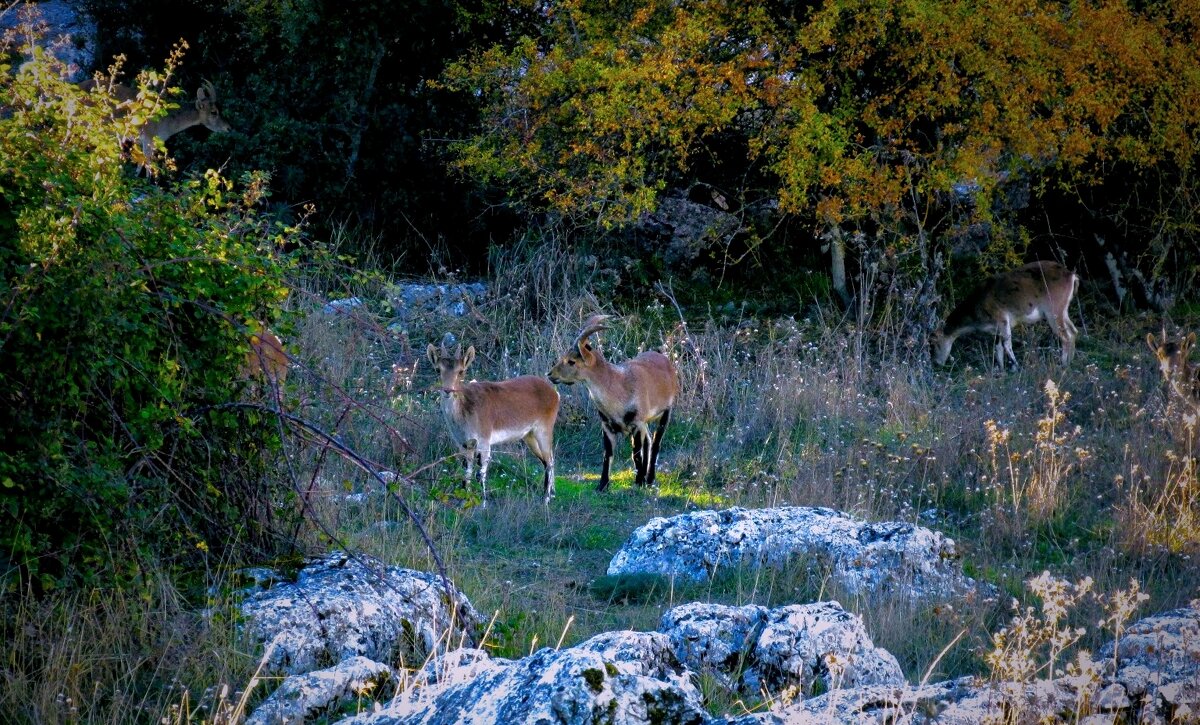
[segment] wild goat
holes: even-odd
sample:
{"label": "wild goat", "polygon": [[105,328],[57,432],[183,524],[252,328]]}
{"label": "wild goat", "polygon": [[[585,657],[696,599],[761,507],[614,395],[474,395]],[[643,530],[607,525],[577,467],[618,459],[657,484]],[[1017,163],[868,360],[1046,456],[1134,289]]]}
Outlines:
{"label": "wild goat", "polygon": [[[163,142],[175,134],[197,125],[203,125],[214,132],[229,132],[233,127],[220,115],[215,87],[207,80],[198,87],[193,107],[176,109],[159,118],[148,121],[139,130],[139,149],[143,158],[139,161],[140,167],[148,169],[155,150],[154,138]],[[126,114],[137,97],[137,90],[119,83],[103,84],[94,79],[88,79],[78,84],[81,89],[90,93],[99,88],[106,89],[117,102],[114,109],[118,115]]]}
{"label": "wild goat", "polygon": [[282,386],[286,379],[289,368],[289,359],[278,336],[269,329],[257,327],[248,336],[249,349],[242,370],[242,376],[251,379],[258,379],[267,384],[275,387]]}
{"label": "wild goat", "polygon": [[[574,342],[573,347],[548,373],[553,382],[566,384],[583,383],[602,420],[604,447],[604,459],[598,491],[605,491],[609,485],[611,460],[619,436],[627,434],[631,437],[637,485],[652,485],[655,479],[656,463],[662,438],[668,424],[679,386],[675,365],[667,356],[655,351],[647,351],[619,365],[610,364],[600,351],[594,348],[589,340],[592,335],[608,328],[606,315],[595,315],[588,320]],[[648,426],[657,420],[658,424],[652,438]]]}
{"label": "wild goat", "polygon": [[1196,333],[1190,333],[1179,342],[1169,341],[1164,328],[1160,341],[1156,340],[1153,334],[1147,334],[1146,342],[1158,361],[1160,371],[1169,389],[1183,402],[1200,411],[1200,368],[1191,364],[1188,358],[1196,339]]}
{"label": "wild goat", "polygon": [[427,347],[427,357],[440,374],[443,413],[453,439],[466,459],[466,479],[468,484],[472,482],[475,459],[479,459],[483,504],[486,505],[486,481],[492,446],[522,439],[545,468],[544,499],[547,504],[554,495],[554,464],[553,431],[559,407],[559,394],[552,385],[540,376],[526,375],[499,382],[477,381],[465,382],[465,373],[477,353],[472,345],[464,353],[460,344],[452,354],[443,345],[435,346],[431,344]]}
{"label": "wild goat", "polygon": [[1061,359],[1063,365],[1069,364],[1074,354],[1077,329],[1068,316],[1068,308],[1080,282],[1078,276],[1062,264],[1050,261],[1037,261],[996,276],[957,305],[948,317],[943,329],[934,335],[932,342],[935,364],[944,364],[956,339],[961,335],[973,332],[989,333],[998,337],[995,347],[995,360],[1002,371],[1005,367],[1005,354],[1012,361],[1014,369],[1019,366],[1012,348],[1012,328],[1023,323],[1032,323],[1045,319],[1063,346]]}

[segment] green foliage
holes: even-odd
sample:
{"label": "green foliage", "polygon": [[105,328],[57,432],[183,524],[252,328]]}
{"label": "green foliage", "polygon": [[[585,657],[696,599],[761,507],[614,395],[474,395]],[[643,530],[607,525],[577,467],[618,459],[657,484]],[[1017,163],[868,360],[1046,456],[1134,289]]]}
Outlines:
{"label": "green foliage", "polygon": [[8,556],[2,589],[24,585],[45,588],[72,581],[95,583],[132,580],[150,562],[180,567],[211,552],[224,556],[231,545],[266,542],[276,503],[259,485],[261,453],[275,444],[271,420],[250,421],[221,406],[240,392],[235,382],[246,355],[245,328],[252,320],[271,320],[285,293],[277,250],[289,235],[254,212],[267,193],[263,177],[249,176],[236,186],[213,171],[163,187],[133,178],[120,142],[131,134],[128,118],[113,119],[113,100],[99,93],[87,94],[63,79],[63,69],[39,51],[17,72],[0,67],[0,127],[0,401],[8,412],[0,421],[5,450],[0,459],[0,546]]}

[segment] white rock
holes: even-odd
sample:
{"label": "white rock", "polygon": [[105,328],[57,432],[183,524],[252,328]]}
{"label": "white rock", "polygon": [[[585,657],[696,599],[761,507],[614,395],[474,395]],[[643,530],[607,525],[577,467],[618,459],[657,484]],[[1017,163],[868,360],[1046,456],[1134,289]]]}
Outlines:
{"label": "white rock", "polygon": [[875,647],[858,616],[844,610],[837,601],[811,604],[786,606],[771,610],[759,606],[733,607],[712,604],[694,603],[672,609],[663,616],[659,629],[670,637],[676,656],[687,666],[695,671],[712,673],[727,687],[755,694],[763,692],[778,693],[787,688],[798,688],[801,693],[810,693],[818,683],[823,690],[878,684],[905,685],[903,673],[895,657],[885,650]]}
{"label": "white rock", "polygon": [[264,671],[270,673],[298,674],[326,667],[358,655],[389,664],[410,665],[422,662],[440,642],[472,644],[481,618],[466,598],[451,582],[444,582],[437,575],[385,565],[361,554],[352,558],[341,552],[334,552],[302,568],[295,583],[281,583],[246,600],[241,607],[249,637],[269,650]]}
{"label": "white rock", "polygon": [[635,531],[609,564],[608,575],[644,573],[702,581],[724,567],[781,565],[801,558],[830,563],[833,575],[850,594],[901,592],[912,598],[945,597],[976,592],[978,585],[961,571],[954,541],[930,529],[903,522],[867,523],[830,508],[786,507],[765,509],[733,509],[686,513],[670,518],[655,518]]}
{"label": "white rock", "polygon": [[285,722],[294,723],[310,722],[316,718],[336,713],[345,704],[362,698],[371,703],[379,694],[380,688],[395,676],[390,666],[361,657],[354,657],[343,661],[331,668],[288,677],[245,721],[245,725],[272,725]]}
{"label": "white rock", "polygon": [[498,723],[509,725],[552,723],[564,725],[675,723],[700,725],[712,721],[700,704],[699,692],[673,657],[668,639],[659,633],[613,632],[598,636],[572,648],[560,650],[544,649],[518,661],[488,659],[476,649],[461,657],[453,652],[426,665],[438,671],[434,677],[417,676],[426,685],[415,687],[378,712],[361,715],[342,721],[343,725],[489,724]]}

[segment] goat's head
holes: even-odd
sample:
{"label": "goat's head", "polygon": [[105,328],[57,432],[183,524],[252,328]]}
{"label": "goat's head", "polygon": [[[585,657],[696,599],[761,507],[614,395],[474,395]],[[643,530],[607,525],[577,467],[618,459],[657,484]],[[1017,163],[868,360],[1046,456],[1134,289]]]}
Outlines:
{"label": "goat's head", "polygon": [[452,354],[443,344],[436,347],[430,343],[427,348],[427,357],[432,365],[439,373],[442,389],[447,392],[452,392],[458,390],[465,378],[467,368],[475,358],[476,352],[474,346],[469,346],[464,353],[460,343]]}
{"label": "goat's head", "polygon": [[594,367],[601,358],[599,353],[594,348],[590,340],[591,336],[598,332],[608,329],[609,315],[593,315],[585,323],[568,352],[549,371],[548,376],[554,383],[572,384],[585,379],[589,370]]}
{"label": "goat's head", "polygon": [[214,132],[229,132],[232,127],[221,115],[217,103],[216,89],[210,81],[205,80],[197,90],[195,105],[201,123]]}
{"label": "goat's head", "polygon": [[1196,334],[1192,332],[1180,341],[1169,340],[1164,329],[1159,340],[1151,333],[1147,334],[1146,339],[1148,346],[1158,362],[1159,368],[1165,379],[1170,382],[1177,376],[1186,375],[1190,369],[1188,358],[1191,348],[1195,345]]}
{"label": "goat's head", "polygon": [[252,325],[248,339],[249,346],[240,376],[253,380],[258,380],[276,386],[282,386],[288,374],[290,360],[279,337],[273,332],[260,324]]}

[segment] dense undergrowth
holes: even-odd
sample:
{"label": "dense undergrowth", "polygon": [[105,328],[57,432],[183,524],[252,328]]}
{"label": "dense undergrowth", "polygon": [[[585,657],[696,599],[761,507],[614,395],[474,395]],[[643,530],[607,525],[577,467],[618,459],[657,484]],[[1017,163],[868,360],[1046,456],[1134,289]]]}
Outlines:
{"label": "dense undergrowth", "polygon": [[[858,265],[875,276],[854,286],[869,291],[849,315],[840,312],[825,274],[811,273],[755,272],[669,269],[652,255],[585,247],[579,233],[554,228],[491,249],[486,294],[455,317],[396,304],[397,279],[369,254],[343,258],[266,214],[268,183],[260,174],[233,183],[216,173],[136,178],[121,140],[137,136],[133,119],[160,112],[173,72],[141,74],[141,99],[123,111],[101,93],[83,94],[50,59],[31,50],[31,63],[0,67],[0,378],[6,410],[0,438],[26,455],[0,452],[0,542],[9,557],[0,582],[0,719],[29,722],[229,722],[275,685],[254,678],[260,654],[238,636],[238,569],[272,552],[271,566],[294,571],[303,554],[350,548],[405,567],[444,570],[491,621],[484,646],[498,656],[519,657],[541,646],[566,646],[614,628],[653,629],[667,608],[693,600],[774,605],[834,598],[862,616],[875,642],[895,654],[914,683],[973,673],[1008,678],[1051,676],[1073,649],[1092,651],[1133,615],[1179,607],[1200,596],[1200,483],[1194,458],[1197,439],[1166,392],[1143,339],[1163,326],[1161,317],[1118,311],[1088,275],[1071,313],[1083,333],[1072,365],[1057,365],[1057,343],[1043,326],[1019,335],[1020,372],[994,372],[988,340],[962,340],[947,368],[930,368],[924,326],[933,311],[897,289],[882,292],[884,258]],[[617,320],[600,340],[613,361],[656,347],[676,358],[683,388],[665,439],[657,487],[636,488],[623,445],[611,491],[594,492],[602,449],[597,418],[583,390],[564,388],[557,431],[558,497],[542,505],[537,461],[514,445],[493,459],[488,507],[462,475],[441,419],[436,379],[422,351],[449,333],[478,351],[472,374],[483,380],[546,372],[571,344],[583,319],[598,311]],[[780,570],[726,571],[704,584],[604,577],[610,558],[634,529],[652,518],[700,508],[826,505],[871,520],[911,520],[955,538],[967,573],[995,587],[1001,597],[925,604],[858,600],[804,561]],[[245,335],[264,321],[284,337],[293,365],[280,391],[244,379]],[[897,225],[873,237],[889,249],[925,248],[926,236]],[[736,701],[704,682],[714,713],[770,704]],[[1180,302],[1170,325],[1194,331],[1200,319]],[[960,298],[973,281],[949,274],[937,284]],[[435,283],[461,281],[448,262],[432,259]],[[331,249],[370,249],[372,241],[347,233]],[[1041,618],[1010,609],[1039,600],[1047,607]],[[995,261],[1014,251],[1001,243],[986,253]]]}

